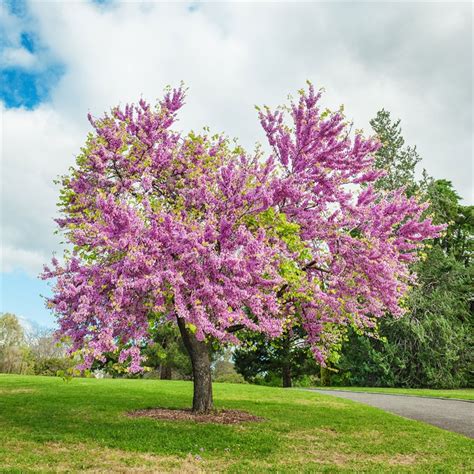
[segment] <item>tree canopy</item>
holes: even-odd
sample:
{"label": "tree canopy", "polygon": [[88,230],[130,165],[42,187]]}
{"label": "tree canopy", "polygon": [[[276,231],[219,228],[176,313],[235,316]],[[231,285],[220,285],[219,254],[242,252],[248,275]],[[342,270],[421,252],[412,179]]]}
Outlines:
{"label": "tree canopy", "polygon": [[54,294],[48,304],[57,314],[61,334],[71,340],[71,351],[81,350],[85,367],[120,347],[119,362],[129,361],[131,372],[139,371],[142,358],[140,346],[151,337],[151,328],[161,321],[177,321],[190,355],[206,352],[199,344],[217,342],[236,342],[241,328],[277,338],[287,327],[300,326],[316,358],[323,364],[329,348],[340,336],[339,328],[352,325],[362,330],[370,328],[388,311],[396,315],[402,314],[401,300],[412,280],[408,264],[416,260],[418,246],[441,229],[422,216],[425,207],[401,190],[381,191],[372,186],[382,173],[374,168],[374,153],[381,147],[377,140],[352,133],[343,113],[320,110],[320,96],[310,84],[295,101],[274,111],[266,107],[259,110],[259,117],[272,151],[268,155],[258,148],[252,155],[222,136],[191,132],[185,135],[171,129],[186,98],[183,88],[169,90],[155,108],[141,99],[140,104],[117,107],[100,118],[89,117],[93,130],[70,172],[62,178],[59,226],[73,247],[62,263],[53,258],[52,268],[45,268],[44,278],[55,278]]}

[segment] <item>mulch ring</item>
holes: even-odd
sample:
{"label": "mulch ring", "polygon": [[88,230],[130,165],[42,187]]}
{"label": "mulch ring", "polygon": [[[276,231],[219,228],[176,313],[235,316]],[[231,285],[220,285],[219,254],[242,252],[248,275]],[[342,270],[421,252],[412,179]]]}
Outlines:
{"label": "mulch ring", "polygon": [[258,417],[247,412],[236,410],[215,410],[207,414],[195,414],[189,409],[176,409],[154,408],[147,409],[141,409],[128,412],[126,415],[133,418],[140,417],[146,417],[164,420],[169,420],[194,421],[200,423],[233,424],[239,424],[243,422],[258,422],[265,421],[264,418]]}

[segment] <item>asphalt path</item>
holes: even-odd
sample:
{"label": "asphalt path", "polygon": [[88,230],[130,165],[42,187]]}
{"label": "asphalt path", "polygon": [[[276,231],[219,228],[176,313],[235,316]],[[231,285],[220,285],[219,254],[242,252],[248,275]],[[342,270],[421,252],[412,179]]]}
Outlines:
{"label": "asphalt path", "polygon": [[447,430],[459,433],[474,439],[474,403],[470,401],[412,396],[407,396],[390,394],[357,392],[353,392],[338,390],[316,390],[315,391],[322,394],[334,396],[351,400],[380,408],[386,411],[408,418],[428,423]]}

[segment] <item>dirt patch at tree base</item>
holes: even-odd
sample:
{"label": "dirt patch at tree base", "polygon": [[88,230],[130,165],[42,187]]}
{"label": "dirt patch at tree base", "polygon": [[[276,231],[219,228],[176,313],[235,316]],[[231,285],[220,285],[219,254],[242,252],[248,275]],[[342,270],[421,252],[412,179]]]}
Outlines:
{"label": "dirt patch at tree base", "polygon": [[200,423],[233,424],[239,424],[243,422],[260,422],[265,421],[265,419],[240,410],[215,410],[206,414],[193,413],[190,409],[176,409],[154,408],[150,408],[148,409],[141,409],[127,412],[126,416],[134,418],[139,417],[145,417],[164,420],[193,421]]}

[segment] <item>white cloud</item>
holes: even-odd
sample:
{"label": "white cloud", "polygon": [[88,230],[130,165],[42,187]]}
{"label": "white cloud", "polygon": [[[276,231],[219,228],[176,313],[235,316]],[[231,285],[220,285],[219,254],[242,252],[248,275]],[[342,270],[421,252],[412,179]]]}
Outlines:
{"label": "white cloud", "polygon": [[3,121],[2,132],[2,162],[1,166],[2,186],[1,192],[2,214],[2,255],[1,262],[3,271],[21,269],[36,275],[49,258],[52,251],[58,248],[59,239],[53,235],[58,190],[53,181],[57,176],[67,171],[86,134],[66,118],[56,113],[50,105],[43,105],[35,110],[13,109],[1,109]]}
{"label": "white cloud", "polygon": [[[88,125],[85,119],[88,110],[97,115],[115,104],[138,100],[141,96],[152,101],[159,97],[165,84],[177,85],[182,79],[191,88],[179,127],[199,129],[204,125],[240,138],[247,147],[263,139],[253,107],[256,103],[275,105],[285,100],[287,94],[303,86],[306,79],[326,88],[325,105],[336,107],[342,102],[357,128],[368,128],[368,120],[383,106],[401,119],[407,143],[417,145],[424,159],[424,165],[434,176],[452,179],[460,192],[468,199],[472,186],[472,176],[468,171],[472,154],[472,116],[471,103],[472,51],[469,47],[472,22],[469,5],[419,4],[283,4],[279,3],[253,4],[205,3],[191,13],[185,3],[118,3],[106,7],[84,2],[31,2],[30,9],[37,34],[50,57],[63,64],[66,72],[52,92],[50,103],[32,111],[4,110],[3,214],[4,241],[11,266],[35,269],[41,256],[48,255],[58,245],[52,234],[57,190],[51,181],[68,168],[83,142]],[[14,36],[19,26],[13,18],[9,34]]]}
{"label": "white cloud", "polygon": [[23,48],[5,48],[2,52],[0,59],[0,63],[2,67],[11,67],[32,68],[36,65],[37,61],[37,57],[27,50]]}
{"label": "white cloud", "polygon": [[44,253],[17,248],[13,248],[4,244],[0,250],[0,263],[1,261],[0,270],[3,272],[11,272],[20,269],[36,277],[39,268],[45,263],[48,256]]}
{"label": "white cloud", "polygon": [[23,25],[20,19],[9,13],[3,1],[0,5],[0,15],[1,25],[0,29],[1,41],[3,48],[0,54],[0,67],[4,68],[15,67],[26,69],[31,69],[38,66],[37,58],[29,51],[21,45],[21,35],[23,28],[27,25]]}

